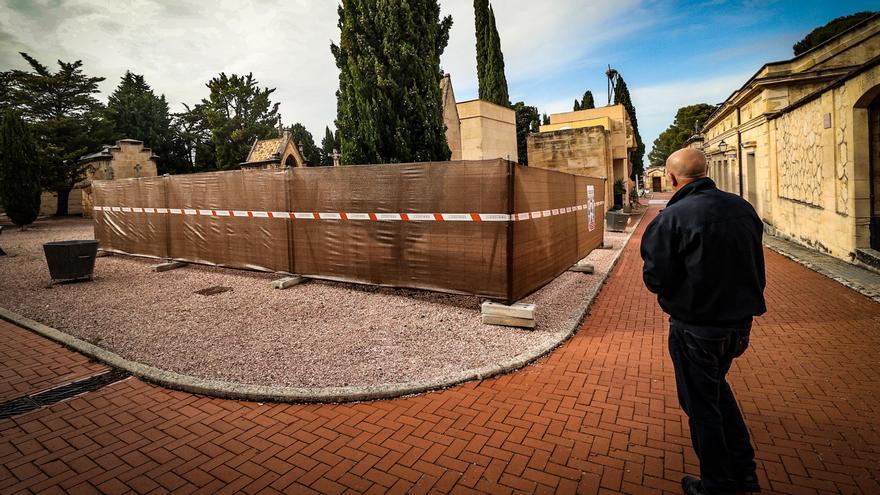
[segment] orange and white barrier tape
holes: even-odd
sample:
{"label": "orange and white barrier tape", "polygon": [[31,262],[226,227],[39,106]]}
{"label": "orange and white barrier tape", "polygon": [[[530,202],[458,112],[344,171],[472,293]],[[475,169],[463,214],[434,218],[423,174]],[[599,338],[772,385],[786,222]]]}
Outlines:
{"label": "orange and white barrier tape", "polygon": [[[588,209],[587,204],[562,208],[530,212],[516,213],[512,215],[504,213],[365,213],[343,212],[290,212],[216,209],[134,207],[102,206],[94,206],[94,211],[124,213],[168,214],[177,215],[227,217],[272,218],[304,220],[328,220],[393,221],[437,221],[441,222],[458,221],[490,222],[521,221],[555,216]],[[596,207],[602,206],[604,202],[600,201],[595,203]]]}

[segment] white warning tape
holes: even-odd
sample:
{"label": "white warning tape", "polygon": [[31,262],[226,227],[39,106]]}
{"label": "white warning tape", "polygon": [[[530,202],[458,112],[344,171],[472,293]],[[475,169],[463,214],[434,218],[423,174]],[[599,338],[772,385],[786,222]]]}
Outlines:
{"label": "white warning tape", "polygon": [[[503,213],[370,213],[348,212],[290,212],[239,210],[180,208],[130,207],[100,206],[95,206],[93,211],[131,213],[166,214],[193,216],[241,217],[256,218],[275,218],[305,220],[357,220],[390,221],[489,222],[521,221],[549,217],[571,213],[588,209],[588,205],[576,205],[568,207],[537,211],[517,213],[510,215]],[[597,207],[603,205],[602,201],[594,203]]]}

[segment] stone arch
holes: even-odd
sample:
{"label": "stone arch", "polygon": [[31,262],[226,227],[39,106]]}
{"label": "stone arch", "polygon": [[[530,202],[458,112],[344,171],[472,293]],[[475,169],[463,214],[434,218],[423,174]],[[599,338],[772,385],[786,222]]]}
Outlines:
{"label": "stone arch", "polygon": [[[853,200],[856,234],[856,247],[880,249],[880,196],[880,143],[877,135],[880,134],[880,83],[869,89],[854,102],[852,110],[852,170],[854,182]],[[846,115],[840,115],[839,118],[846,119]],[[872,203],[872,191],[874,198]]]}
{"label": "stone arch", "polygon": [[295,168],[297,165],[296,161],[293,155],[289,154],[285,160],[284,165],[285,168]]}

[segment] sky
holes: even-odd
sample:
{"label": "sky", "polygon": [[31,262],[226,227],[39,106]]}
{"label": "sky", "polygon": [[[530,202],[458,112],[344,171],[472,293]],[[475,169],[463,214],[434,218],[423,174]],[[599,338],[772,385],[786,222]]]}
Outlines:
{"label": "sky", "polygon": [[[644,0],[495,0],[493,4],[501,39],[511,100],[537,106],[542,113],[571,111],[574,99],[591,89],[599,106],[607,102],[605,70],[611,64],[625,79],[634,101],[641,134],[649,151],[656,136],[671,124],[677,108],[694,103],[721,103],[765,63],[792,57],[792,45],[814,28],[838,16],[878,8],[876,1],[834,0],[712,0],[703,2]],[[220,72],[243,74],[252,72],[261,86],[272,87],[286,125],[301,121],[320,141],[325,126],[334,127],[338,73],[328,46],[339,38],[335,0],[32,0],[0,0],[0,70],[27,67],[18,52],[25,51],[50,67],[58,60],[82,60],[86,74],[105,77],[100,98],[105,101],[127,69],[143,75],[156,92],[165,94],[174,112],[207,96],[206,82]],[[451,75],[457,99],[463,101],[477,97],[473,4],[472,0],[440,0],[442,11],[454,18],[449,44],[442,58],[442,68]]]}

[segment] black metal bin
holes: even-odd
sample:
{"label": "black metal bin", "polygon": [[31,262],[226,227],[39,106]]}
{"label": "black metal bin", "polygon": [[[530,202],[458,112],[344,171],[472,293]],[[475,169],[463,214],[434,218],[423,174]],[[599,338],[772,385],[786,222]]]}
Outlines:
{"label": "black metal bin", "polygon": [[91,278],[94,268],[98,245],[97,240],[69,240],[65,241],[50,242],[43,244],[44,251],[52,281],[86,278]]}

